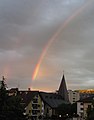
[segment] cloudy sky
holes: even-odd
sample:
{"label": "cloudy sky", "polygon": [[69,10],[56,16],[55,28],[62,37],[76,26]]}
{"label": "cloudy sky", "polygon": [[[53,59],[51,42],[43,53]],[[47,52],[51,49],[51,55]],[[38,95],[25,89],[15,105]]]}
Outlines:
{"label": "cloudy sky", "polygon": [[48,91],[54,91],[58,88],[64,71],[68,89],[90,89],[94,88],[94,30],[94,0],[0,0],[0,77],[5,76],[7,85],[9,87],[18,87],[21,89],[26,89],[29,87],[32,89]]}

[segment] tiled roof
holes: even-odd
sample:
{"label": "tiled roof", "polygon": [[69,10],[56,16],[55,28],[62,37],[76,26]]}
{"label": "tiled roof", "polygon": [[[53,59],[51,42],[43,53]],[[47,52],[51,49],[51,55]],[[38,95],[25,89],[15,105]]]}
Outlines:
{"label": "tiled roof", "polygon": [[67,102],[63,100],[62,96],[59,95],[55,93],[52,93],[40,92],[40,95],[43,101],[47,104],[52,108],[56,108],[61,104],[63,103],[68,104]]}
{"label": "tiled roof", "polygon": [[34,97],[36,94],[37,96],[39,92],[37,91],[19,91],[19,95],[20,95],[22,99],[22,103],[24,104],[24,107],[26,107]]}

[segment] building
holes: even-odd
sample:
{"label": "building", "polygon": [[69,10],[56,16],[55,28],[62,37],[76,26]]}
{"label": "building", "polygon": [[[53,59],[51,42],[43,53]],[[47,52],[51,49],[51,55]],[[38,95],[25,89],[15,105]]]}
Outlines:
{"label": "building", "polygon": [[37,120],[42,113],[42,103],[41,99],[39,95],[39,91],[19,91],[19,95],[20,95],[22,100],[21,104],[23,105],[25,110],[24,114],[27,115],[29,120],[33,119],[31,120]]}
{"label": "building", "polygon": [[40,96],[44,106],[43,111],[44,109],[43,115],[49,117],[54,116],[52,115],[57,115],[56,109],[62,104],[64,103],[65,104],[69,104],[68,92],[67,89],[64,75],[63,75],[60,86],[59,87],[58,92],[56,93],[50,93],[44,92],[40,92]]}
{"label": "building", "polygon": [[87,117],[87,110],[90,106],[91,109],[93,107],[92,103],[94,100],[94,96],[92,97],[90,97],[77,101],[77,113],[80,117],[85,118]]}
{"label": "building", "polygon": [[18,88],[12,88],[9,90],[8,91],[9,96],[13,96],[12,95],[16,96],[18,93]]}
{"label": "building", "polygon": [[94,89],[88,89],[84,90],[77,90],[75,91],[79,92],[80,96],[80,99],[84,99],[85,98],[94,96]]}
{"label": "building", "polygon": [[27,115],[29,120],[38,120],[40,116],[41,117],[50,117],[54,115],[57,115],[56,109],[62,104],[64,103],[65,104],[69,104],[68,92],[67,89],[64,75],[63,75],[59,89],[57,93],[49,93],[45,92],[33,91],[27,90],[29,91],[19,91],[19,95],[20,95],[22,100],[21,104],[23,105],[25,110],[24,114]]}
{"label": "building", "polygon": [[46,117],[50,117],[56,115],[57,115],[57,111],[56,110],[60,105],[64,103],[64,104],[68,104],[70,103],[66,101],[62,98],[63,97],[55,93],[52,93],[40,92],[40,96],[43,102],[43,107],[44,105],[43,112],[43,116]]}
{"label": "building", "polygon": [[68,90],[68,94],[70,103],[72,104],[79,100],[80,99],[80,95],[78,91],[76,91]]}
{"label": "building", "polygon": [[69,98],[67,89],[65,80],[65,76],[63,75],[60,86],[59,85],[58,95],[62,96],[62,97],[65,101],[69,102]]}

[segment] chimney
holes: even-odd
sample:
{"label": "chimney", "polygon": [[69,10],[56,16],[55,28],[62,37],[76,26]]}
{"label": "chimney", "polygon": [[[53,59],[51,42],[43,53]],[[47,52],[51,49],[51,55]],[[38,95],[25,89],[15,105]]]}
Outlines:
{"label": "chimney", "polygon": [[30,87],[29,89],[28,87],[28,91],[31,91]]}

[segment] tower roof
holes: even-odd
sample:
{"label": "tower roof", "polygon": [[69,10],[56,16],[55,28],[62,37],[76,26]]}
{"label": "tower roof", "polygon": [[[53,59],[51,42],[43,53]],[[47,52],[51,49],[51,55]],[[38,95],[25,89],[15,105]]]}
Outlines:
{"label": "tower roof", "polygon": [[58,94],[62,96],[62,97],[65,101],[69,101],[67,88],[66,85],[64,73],[63,75],[60,86],[58,92]]}

